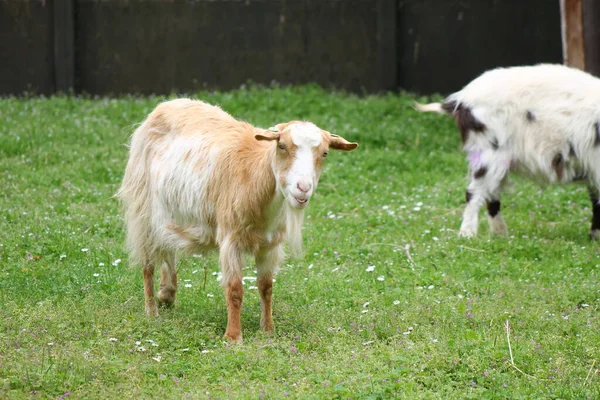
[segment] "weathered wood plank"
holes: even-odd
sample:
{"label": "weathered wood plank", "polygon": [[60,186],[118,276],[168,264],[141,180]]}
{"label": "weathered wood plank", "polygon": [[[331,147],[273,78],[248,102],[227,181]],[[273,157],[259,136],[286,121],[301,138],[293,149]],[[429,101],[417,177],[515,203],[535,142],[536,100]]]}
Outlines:
{"label": "weathered wood plank", "polygon": [[53,12],[54,54],[55,90],[61,92],[68,92],[74,89],[75,77],[75,60],[74,37],[74,7],[73,0],[55,0],[53,3]]}
{"label": "weathered wood plank", "polygon": [[397,0],[379,0],[377,22],[377,35],[378,55],[377,59],[379,74],[379,84],[380,90],[395,90],[397,87],[397,57],[396,32],[397,4]]}
{"label": "weathered wood plank", "polygon": [[583,6],[583,16],[585,55],[586,70],[596,76],[600,77],[600,1],[596,0],[585,0]]}
{"label": "weathered wood plank", "polygon": [[586,65],[585,56],[585,45],[583,29],[583,0],[560,0],[561,16],[561,24],[563,48],[563,60],[566,65],[584,70]]}

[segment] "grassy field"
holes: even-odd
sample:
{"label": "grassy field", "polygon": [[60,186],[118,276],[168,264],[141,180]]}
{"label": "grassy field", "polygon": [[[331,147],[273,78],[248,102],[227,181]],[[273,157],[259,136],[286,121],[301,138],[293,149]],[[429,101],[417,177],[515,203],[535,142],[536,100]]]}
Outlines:
{"label": "grassy field", "polygon": [[[306,119],[362,145],[354,153],[330,153],[317,193],[309,206],[304,232],[305,258],[285,263],[274,285],[275,336],[269,337],[259,330],[258,292],[247,278],[243,313],[244,345],[230,346],[221,340],[226,324],[225,300],[216,276],[218,269],[215,255],[183,259],[179,266],[180,287],[176,307],[149,321],[144,313],[141,269],[128,267],[123,247],[123,226],[117,202],[113,198],[128,156],[125,145],[132,130],[162,98],[93,99],[60,97],[0,100],[0,340],[0,398],[361,398],[459,399],[506,398],[600,398],[599,245],[587,239],[591,209],[584,186],[542,187],[515,178],[512,190],[502,198],[509,238],[490,238],[484,217],[477,239],[457,238],[464,198],[466,164],[459,148],[459,135],[450,120],[436,115],[419,115],[410,108],[414,97],[393,95],[360,97],[307,88],[249,88],[227,93],[199,93],[196,97],[218,104],[234,115],[264,127],[292,119]],[[256,276],[250,259],[243,275]]]}

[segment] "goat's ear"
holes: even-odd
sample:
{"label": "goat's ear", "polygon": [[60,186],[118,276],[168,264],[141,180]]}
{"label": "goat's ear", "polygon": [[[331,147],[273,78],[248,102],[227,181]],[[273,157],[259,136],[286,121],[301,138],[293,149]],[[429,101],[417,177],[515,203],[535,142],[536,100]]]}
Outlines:
{"label": "goat's ear", "polygon": [[277,128],[269,128],[268,130],[264,130],[263,132],[255,134],[255,139],[261,141],[259,140],[270,141],[277,140],[280,138],[280,134]]}
{"label": "goat's ear", "polygon": [[329,137],[329,147],[338,150],[347,151],[351,151],[355,149],[359,146],[358,143],[352,142],[347,141],[347,140],[340,136],[328,133]]}

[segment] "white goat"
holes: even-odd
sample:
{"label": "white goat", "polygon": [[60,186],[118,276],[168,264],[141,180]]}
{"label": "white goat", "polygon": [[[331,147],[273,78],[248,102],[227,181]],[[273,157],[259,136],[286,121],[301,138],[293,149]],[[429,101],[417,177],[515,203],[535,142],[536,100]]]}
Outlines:
{"label": "white goat", "polygon": [[178,99],[159,104],[132,136],[129,159],[118,195],[123,202],[127,229],[127,241],[132,263],[141,263],[143,267],[146,312],[150,316],[158,316],[154,292],[153,277],[155,265],[161,264],[161,281],[158,301],[168,306],[174,302],[177,288],[176,253],[181,250],[189,254],[218,248],[228,311],[228,321],[225,337],[234,342],[242,342],[240,313],[243,298],[242,273],[244,252],[255,256],[258,271],[257,284],[261,301],[261,329],[273,331],[271,303],[273,277],[283,258],[283,243],[287,236],[292,252],[301,252],[301,228],[304,210],[317,186],[324,160],[330,148],[349,151],[359,146],[319,128],[312,123],[293,121],[265,130],[237,120],[219,108],[199,101]]}
{"label": "white goat", "polygon": [[448,96],[444,103],[418,104],[417,110],[447,113],[454,117],[462,138],[463,149],[467,152],[471,179],[466,193],[467,203],[459,235],[470,237],[477,233],[479,208],[486,202],[491,233],[507,235],[507,228],[500,213],[500,194],[508,173],[513,171],[532,178],[541,183],[563,183],[582,181],[587,183],[593,206],[593,213],[590,237],[595,239],[600,236],[600,208],[599,202],[600,174],[600,80],[584,72],[561,65],[540,65],[494,69],[484,73],[459,91]]}

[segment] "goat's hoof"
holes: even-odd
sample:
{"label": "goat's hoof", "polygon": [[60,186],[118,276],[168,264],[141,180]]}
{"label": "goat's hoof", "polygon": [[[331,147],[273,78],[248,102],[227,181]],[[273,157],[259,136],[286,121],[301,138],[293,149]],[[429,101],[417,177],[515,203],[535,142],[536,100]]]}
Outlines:
{"label": "goat's hoof", "polygon": [[172,307],[175,301],[175,291],[169,289],[165,290],[166,289],[161,289],[158,293],[158,300],[160,305],[164,307]]}
{"label": "goat's hoof", "polygon": [[496,236],[507,237],[508,235],[508,228],[507,230],[506,226],[496,226],[492,225],[490,228],[490,232],[491,234]]}
{"label": "goat's hoof", "polygon": [[488,215],[488,220],[489,230],[492,235],[501,236],[508,236],[508,229],[506,224],[499,213],[495,218]]}
{"label": "goat's hoof", "polygon": [[224,338],[228,340],[230,344],[242,344],[243,342],[243,340],[241,332],[235,335],[231,335],[227,333],[225,333]]}
{"label": "goat's hoof", "polygon": [[471,238],[475,236],[477,232],[476,230],[468,229],[461,228],[459,232],[459,236],[462,237],[467,238]]}
{"label": "goat's hoof", "polygon": [[591,240],[600,240],[600,230],[596,229],[594,229],[589,232],[590,241]]}
{"label": "goat's hoof", "polygon": [[158,317],[158,309],[156,305],[157,304],[153,302],[152,304],[147,304],[145,308],[146,313],[148,317],[154,318]]}

